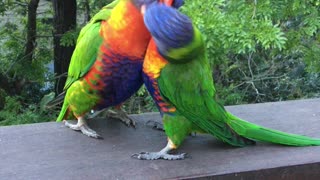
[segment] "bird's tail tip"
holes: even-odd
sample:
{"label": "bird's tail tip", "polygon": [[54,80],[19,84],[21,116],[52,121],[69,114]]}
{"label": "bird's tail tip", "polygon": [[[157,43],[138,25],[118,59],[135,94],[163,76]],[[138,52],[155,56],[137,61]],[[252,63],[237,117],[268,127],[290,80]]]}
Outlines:
{"label": "bird's tail tip", "polygon": [[241,136],[251,139],[265,142],[269,142],[271,143],[292,146],[319,146],[320,144],[320,139],[318,138],[314,138],[306,136],[288,133],[268,128],[263,127],[246,121],[239,118],[229,113],[228,115],[230,119],[229,123],[228,123],[231,128],[237,133]]}

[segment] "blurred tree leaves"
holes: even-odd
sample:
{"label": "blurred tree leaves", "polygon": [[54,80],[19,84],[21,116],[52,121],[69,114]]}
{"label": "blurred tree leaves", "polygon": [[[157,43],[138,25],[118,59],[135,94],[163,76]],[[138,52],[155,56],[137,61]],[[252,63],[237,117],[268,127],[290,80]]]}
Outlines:
{"label": "blurred tree leaves", "polygon": [[[203,33],[206,39],[208,56],[213,65],[214,71],[218,71],[221,76],[215,77],[216,82],[220,99],[227,104],[250,103],[283,100],[319,96],[319,83],[318,72],[320,72],[320,46],[319,35],[320,11],[319,0],[308,1],[300,0],[268,0],[264,1],[252,0],[212,0],[204,2],[200,1],[186,0],[185,6],[181,9],[184,13],[188,14]],[[311,80],[313,83],[313,88],[309,88]],[[298,68],[300,73],[296,73]]]}

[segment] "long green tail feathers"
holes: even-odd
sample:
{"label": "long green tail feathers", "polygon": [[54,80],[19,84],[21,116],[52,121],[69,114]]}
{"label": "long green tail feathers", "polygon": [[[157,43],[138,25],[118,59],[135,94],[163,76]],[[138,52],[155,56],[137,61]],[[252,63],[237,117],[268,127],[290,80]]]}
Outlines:
{"label": "long green tail feathers", "polygon": [[[57,122],[61,122],[64,118],[65,117],[68,110],[69,103],[68,105],[67,101],[64,101],[64,102],[59,115],[56,121]],[[67,115],[68,117],[68,114]]]}
{"label": "long green tail feathers", "polygon": [[293,146],[315,146],[320,145],[320,139],[299,135],[287,133],[263,127],[257,125],[243,120],[235,116],[230,113],[227,114],[230,119],[228,123],[231,128],[237,133],[240,135],[250,139],[278,144]]}

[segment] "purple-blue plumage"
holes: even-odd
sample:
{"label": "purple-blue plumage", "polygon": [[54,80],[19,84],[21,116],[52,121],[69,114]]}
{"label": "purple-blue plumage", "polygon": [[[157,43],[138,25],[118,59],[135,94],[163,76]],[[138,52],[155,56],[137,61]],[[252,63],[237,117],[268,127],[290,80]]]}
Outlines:
{"label": "purple-blue plumage", "polygon": [[158,2],[158,0],[133,0],[133,3],[136,7],[141,8],[142,5],[150,5],[150,4]]}
{"label": "purple-blue plumage", "polygon": [[173,5],[173,7],[178,9],[179,8],[184,5],[184,0],[174,0],[172,7]]}
{"label": "purple-blue plumage", "polygon": [[[180,13],[176,9],[163,5],[156,4],[158,5],[152,5],[148,7],[145,14],[144,19],[146,26],[152,35],[157,45],[160,52],[165,54],[169,49],[174,48],[178,48],[183,47],[187,44],[191,43],[193,39],[193,28],[192,23],[188,17]],[[161,13],[161,16],[157,15]]]}
{"label": "purple-blue plumage", "polygon": [[[157,84],[158,84],[157,79],[155,79],[149,76],[145,73],[144,72],[142,73],[144,84],[146,87],[149,93],[153,99],[156,103],[155,103],[159,111],[161,116],[163,116],[164,113],[168,115],[174,115],[174,114],[173,110],[171,113],[170,109],[174,107],[172,106],[163,100],[162,96],[160,95],[161,93]],[[161,107],[160,105],[161,103]]]}
{"label": "purple-blue plumage", "polygon": [[129,57],[123,56],[116,54],[110,55],[103,55],[103,63],[102,67],[104,73],[108,74],[107,76],[103,76],[101,80],[105,85],[104,89],[100,93],[101,98],[102,98],[101,102],[96,106],[97,110],[112,106],[118,105],[122,103],[135,93],[143,84],[143,80],[141,76],[142,70],[142,59],[129,59]]}
{"label": "purple-blue plumage", "polygon": [[[159,0],[133,0],[133,3],[139,8],[141,8],[142,5],[151,5],[152,3],[159,2]],[[173,7],[178,9],[179,8],[184,4],[184,0],[174,0],[172,6]]]}
{"label": "purple-blue plumage", "polygon": [[[156,79],[153,79],[148,76],[148,75],[143,72],[142,75],[143,76],[143,80],[144,84],[152,98],[156,101],[155,98],[155,89],[153,85],[155,83]],[[158,109],[160,110],[160,106],[159,108],[158,103],[156,103]],[[161,114],[161,111],[160,112]]]}

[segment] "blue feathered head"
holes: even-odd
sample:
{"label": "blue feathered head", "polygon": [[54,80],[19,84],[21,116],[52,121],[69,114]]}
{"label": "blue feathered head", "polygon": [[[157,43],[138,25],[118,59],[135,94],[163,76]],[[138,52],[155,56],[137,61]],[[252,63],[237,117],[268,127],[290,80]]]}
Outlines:
{"label": "blue feathered head", "polygon": [[183,5],[184,5],[184,0],[174,0],[173,4],[172,5],[173,7],[178,9],[179,8]]}
{"label": "blue feathered head", "polygon": [[185,46],[193,40],[194,31],[192,22],[189,17],[181,13],[177,9],[164,5],[159,4],[155,4],[148,7],[144,15],[144,21],[146,26],[152,35],[160,51],[164,52],[172,48],[179,48]]}
{"label": "blue feathered head", "polygon": [[148,6],[154,3],[158,2],[158,0],[132,0],[133,4],[135,4],[138,9],[139,7],[139,9],[144,5]]}
{"label": "blue feathered head", "polygon": [[168,5],[178,9],[179,8],[184,4],[184,0],[133,0],[133,3],[139,8],[141,8],[142,5],[144,5],[148,6],[154,3],[164,3]]}

